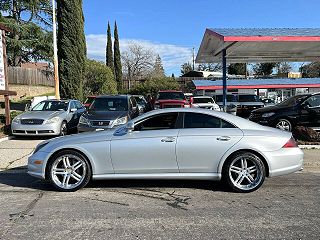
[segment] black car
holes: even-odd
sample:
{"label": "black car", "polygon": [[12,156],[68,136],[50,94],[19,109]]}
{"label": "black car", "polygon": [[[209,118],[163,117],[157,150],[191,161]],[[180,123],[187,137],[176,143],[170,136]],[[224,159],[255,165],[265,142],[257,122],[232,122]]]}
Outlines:
{"label": "black car", "polygon": [[262,108],[252,111],[251,115],[249,116],[249,120],[265,125],[278,128],[284,130],[288,131],[292,131],[293,127],[299,125],[320,128],[320,92],[315,94],[305,94],[297,95],[286,100],[276,105]]}
{"label": "black car", "polygon": [[138,116],[139,115],[139,111],[136,100],[133,96],[127,95],[107,95],[96,97],[90,107],[80,118],[78,126],[78,132],[92,131],[96,129],[107,129],[114,128],[126,124],[129,120]]}

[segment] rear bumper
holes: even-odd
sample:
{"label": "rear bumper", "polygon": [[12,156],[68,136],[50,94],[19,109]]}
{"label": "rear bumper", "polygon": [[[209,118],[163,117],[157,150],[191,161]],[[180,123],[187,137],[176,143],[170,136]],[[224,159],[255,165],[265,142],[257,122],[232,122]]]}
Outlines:
{"label": "rear bumper", "polygon": [[25,125],[12,123],[11,125],[12,133],[13,135],[22,136],[44,136],[51,135],[56,136],[60,134],[60,127],[61,123],[48,124],[34,125]]}
{"label": "rear bumper", "polygon": [[303,165],[303,159],[304,155],[301,149],[297,148],[283,148],[281,149],[276,151],[270,152],[264,152],[265,155],[267,159],[269,167],[269,177],[271,177],[289,174],[298,171],[302,169]]}

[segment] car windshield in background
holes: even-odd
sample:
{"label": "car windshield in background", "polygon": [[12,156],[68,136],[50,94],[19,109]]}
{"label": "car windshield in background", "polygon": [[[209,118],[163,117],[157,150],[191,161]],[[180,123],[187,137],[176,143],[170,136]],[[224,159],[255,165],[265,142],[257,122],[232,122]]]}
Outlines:
{"label": "car windshield in background", "polygon": [[164,99],[179,100],[185,100],[185,97],[183,93],[181,92],[160,92],[158,95],[158,99],[160,100]]}
{"label": "car windshield in background", "polygon": [[204,98],[195,98],[193,99],[193,103],[214,103],[212,98],[206,98],[208,97]]}
{"label": "car windshield in background", "polygon": [[[237,102],[237,96],[235,95],[227,95],[227,102]],[[216,102],[223,102],[223,95],[216,95]]]}
{"label": "car windshield in background", "polygon": [[259,97],[255,95],[240,95],[238,96],[239,102],[260,102]]}
{"label": "car windshield in background", "polygon": [[90,108],[91,110],[98,111],[127,111],[128,109],[128,103],[126,98],[96,98],[92,104]]}
{"label": "car windshield in background", "polygon": [[67,111],[68,107],[68,101],[42,101],[32,108],[32,111]]}
{"label": "car windshield in background", "polygon": [[284,106],[282,107],[290,106],[294,106],[299,103],[303,100],[308,96],[310,95],[297,95],[295,96],[290,98],[276,105],[279,106]]}

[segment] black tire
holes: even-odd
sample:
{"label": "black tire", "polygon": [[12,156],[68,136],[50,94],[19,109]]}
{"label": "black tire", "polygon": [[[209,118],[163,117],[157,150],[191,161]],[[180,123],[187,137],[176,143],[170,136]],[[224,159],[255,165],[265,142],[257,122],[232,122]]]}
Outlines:
{"label": "black tire", "polygon": [[68,134],[68,128],[67,123],[68,122],[64,121],[61,123],[60,130],[59,136],[60,134],[60,136],[64,136]]}
{"label": "black tire", "polygon": [[266,176],[266,172],[264,164],[261,158],[257,155],[251,152],[241,151],[232,156],[228,159],[224,165],[222,173],[222,178],[225,183],[233,190],[237,192],[248,193],[256,190],[262,185],[264,181]]}
{"label": "black tire", "polygon": [[[51,158],[47,166],[46,172],[47,178],[56,189],[60,191],[67,192],[72,192],[82,188],[86,186],[90,182],[92,175],[92,170],[88,160],[87,160],[85,156],[78,152],[73,150],[63,150]],[[69,164],[64,164],[69,161]],[[79,164],[75,166],[76,162]],[[66,162],[66,156],[68,159]],[[77,177],[80,180],[76,180]],[[80,162],[81,166],[79,168]]]}

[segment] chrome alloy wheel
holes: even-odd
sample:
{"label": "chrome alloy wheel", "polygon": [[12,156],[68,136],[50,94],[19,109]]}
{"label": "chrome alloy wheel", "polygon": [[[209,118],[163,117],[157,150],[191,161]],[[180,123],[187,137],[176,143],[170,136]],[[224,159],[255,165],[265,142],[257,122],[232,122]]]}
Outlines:
{"label": "chrome alloy wheel", "polygon": [[64,120],[64,122],[62,122],[60,129],[60,136],[64,136],[67,135],[68,131],[67,124]]}
{"label": "chrome alloy wheel", "polygon": [[58,187],[62,189],[69,190],[73,189],[79,186],[84,180],[86,176],[87,172],[87,166],[85,162],[79,157],[75,155],[71,154],[67,154],[61,156],[54,161],[50,170],[51,178],[54,183]]}
{"label": "chrome alloy wheel", "polygon": [[280,119],[276,125],[276,128],[278,128],[285,131],[291,131],[292,126],[291,125],[291,124],[288,120],[284,119]]}
{"label": "chrome alloy wheel", "polygon": [[233,160],[230,165],[229,170],[229,176],[232,183],[235,187],[241,190],[245,191],[249,191],[257,187],[261,182],[264,178],[262,172],[261,165],[259,165],[260,160],[257,156],[250,154],[243,154],[233,159]]}

